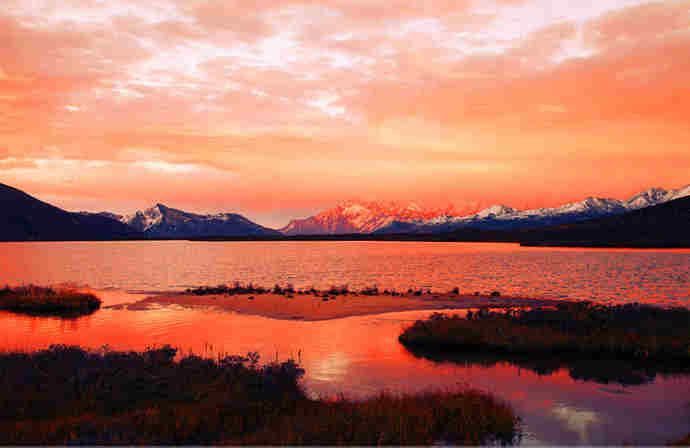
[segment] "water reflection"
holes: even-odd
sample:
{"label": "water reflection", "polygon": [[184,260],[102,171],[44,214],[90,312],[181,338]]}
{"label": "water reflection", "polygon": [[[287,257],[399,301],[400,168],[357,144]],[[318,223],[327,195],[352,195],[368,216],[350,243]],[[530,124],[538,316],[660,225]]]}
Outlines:
{"label": "water reflection", "polygon": [[342,392],[353,398],[365,397],[386,390],[394,392],[415,392],[431,388],[452,389],[466,385],[489,391],[510,402],[523,419],[527,434],[522,442],[552,445],[591,444],[661,444],[690,432],[690,377],[657,370],[633,369],[634,374],[620,374],[612,368],[605,369],[607,377],[600,377],[595,365],[581,364],[569,365],[554,361],[531,363],[525,360],[492,359],[472,357],[461,360],[449,360],[412,353],[396,341],[401,329],[419,319],[426,319],[433,311],[417,311],[309,322],[271,319],[205,309],[187,309],[173,306],[141,311],[102,309],[91,315],[71,320],[25,316],[0,312],[0,350],[43,348],[56,343],[75,344],[96,349],[107,344],[118,350],[143,350],[146,346],[168,344],[200,354],[259,352],[262,360],[298,358],[307,372],[303,383],[308,392],[317,396],[333,396]]}
{"label": "water reflection", "polygon": [[[475,352],[457,353],[437,352],[410,347],[406,347],[407,351],[417,358],[429,360],[438,363],[451,363],[466,367],[475,365],[488,368],[503,364],[507,364],[533,372],[539,376],[549,376],[561,371],[566,372],[573,380],[588,381],[606,385],[613,383],[623,386],[636,386],[651,383],[656,379],[657,375],[669,376],[674,375],[690,375],[690,368],[678,365],[666,365],[614,359],[597,359],[572,357],[568,358],[547,358],[531,357],[523,355],[480,353]],[[616,389],[607,388],[602,390],[613,393],[626,393]]]}

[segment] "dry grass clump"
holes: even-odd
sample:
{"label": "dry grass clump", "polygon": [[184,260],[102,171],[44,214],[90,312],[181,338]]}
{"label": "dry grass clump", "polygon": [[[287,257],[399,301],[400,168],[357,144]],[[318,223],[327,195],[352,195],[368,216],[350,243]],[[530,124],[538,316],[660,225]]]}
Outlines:
{"label": "dry grass clump", "polygon": [[0,290],[0,309],[31,314],[42,314],[65,315],[86,314],[94,311],[100,307],[102,301],[93,294],[84,292],[69,288],[54,288],[29,285],[12,288],[8,286]]}
{"label": "dry grass clump", "polygon": [[188,294],[199,295],[219,295],[252,294],[262,294],[269,293],[271,290],[267,288],[256,286],[251,282],[246,285],[238,281],[235,281],[232,286],[223,284],[214,287],[210,286],[203,286],[195,288],[189,288],[184,291]]}
{"label": "dry grass clump", "polygon": [[[300,295],[313,295],[319,297],[326,297],[355,295],[376,296],[381,295],[402,296],[403,292],[397,292],[395,289],[380,291],[376,285],[370,286],[366,286],[359,290],[350,289],[347,284],[339,285],[332,285],[327,289],[320,290],[313,287],[296,289],[290,282],[283,286],[277,283],[272,288],[259,286],[255,285],[250,282],[245,284],[236,280],[232,285],[228,284],[222,284],[215,286],[202,286],[194,288],[186,288],[185,293],[199,296],[208,295],[241,295],[254,294],[258,295],[270,293],[289,296],[297,294]],[[424,291],[420,289],[416,295],[422,295]],[[430,289],[427,293],[431,293]]]}
{"label": "dry grass clump", "polygon": [[438,392],[399,396],[385,394],[363,401],[310,399],[297,382],[304,371],[292,361],[258,366],[258,355],[251,353],[244,357],[228,356],[211,359],[190,355],[175,362],[176,350],[167,346],[142,352],[87,351],[78,347],[53,346],[49,349],[31,353],[9,353],[0,355],[0,444],[322,444],[429,444],[435,441],[468,444],[495,442],[506,444],[518,441],[520,434],[519,420],[509,406],[485,393],[476,391]]}
{"label": "dry grass clump", "polygon": [[400,342],[410,346],[449,349],[465,349],[512,353],[532,353],[537,354],[570,353],[599,357],[680,362],[684,364],[690,362],[690,311],[683,308],[664,309],[659,307],[635,304],[615,305],[600,305],[584,301],[560,303],[556,308],[539,308],[528,310],[508,310],[504,312],[492,312],[485,308],[474,314],[468,313],[468,318],[450,317],[435,312],[429,320],[417,322],[403,331],[399,338]]}

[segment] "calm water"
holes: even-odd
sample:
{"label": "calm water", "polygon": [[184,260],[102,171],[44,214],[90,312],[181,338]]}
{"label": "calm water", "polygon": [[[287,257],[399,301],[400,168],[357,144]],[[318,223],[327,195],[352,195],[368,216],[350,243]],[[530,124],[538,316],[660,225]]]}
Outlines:
{"label": "calm water", "polygon": [[0,243],[0,283],[19,284],[29,282],[48,284],[70,282],[95,288],[146,291],[167,291],[202,285],[215,285],[236,280],[249,281],[268,286],[290,282],[299,287],[314,286],[321,288],[348,283],[352,289],[375,284],[382,288],[426,287],[445,292],[457,286],[464,292],[499,290],[504,293],[529,296],[559,297],[622,301],[639,301],[686,306],[690,301],[690,250],[631,250],[551,248],[527,248],[512,244],[468,243],[368,242],[232,242],[216,243],[171,241],[166,242],[42,243]]}
{"label": "calm water", "polygon": [[[307,373],[303,384],[312,395],[331,395],[341,392],[357,398],[381,391],[415,391],[433,387],[451,388],[466,385],[488,390],[509,401],[523,418],[527,435],[525,444],[659,444],[690,432],[690,377],[594,363],[536,365],[518,360],[473,358],[441,359],[409,352],[396,341],[402,327],[431,313],[423,311],[364,316],[317,322],[284,321],[207,309],[187,309],[175,306],[139,311],[104,309],[77,319],[30,317],[0,311],[0,349],[35,349],[59,342],[96,348],[107,344],[116,349],[141,349],[151,345],[169,344],[201,354],[259,352],[264,360],[299,358]],[[522,248],[514,245],[494,244],[300,242],[296,243],[225,243],[155,242],[147,243],[58,243],[0,244],[0,283],[83,283],[99,290],[107,305],[132,300],[129,290],[175,290],[192,286],[240,280],[269,285],[276,282],[319,287],[348,283],[353,287],[376,284],[380,287],[426,286],[441,291],[457,286],[466,291],[495,289],[512,294],[647,301],[664,304],[687,305],[690,251],[649,251]]]}

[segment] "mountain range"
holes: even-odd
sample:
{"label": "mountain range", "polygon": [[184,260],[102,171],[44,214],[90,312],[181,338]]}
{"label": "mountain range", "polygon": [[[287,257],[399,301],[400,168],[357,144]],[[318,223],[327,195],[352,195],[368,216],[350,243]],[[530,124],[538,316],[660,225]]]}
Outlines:
{"label": "mountain range", "polygon": [[690,195],[690,185],[677,190],[667,190],[660,188],[652,188],[637,194],[626,200],[589,197],[581,201],[566,204],[558,207],[520,210],[504,205],[494,205],[471,214],[460,214],[454,207],[440,208],[425,208],[413,203],[401,204],[393,202],[346,201],[333,208],[308,218],[291,220],[288,225],[278,230],[287,235],[314,235],[368,233],[386,234],[407,233],[443,233],[466,227],[490,229],[509,229],[539,227],[556,225],[620,214],[646,207],[659,204]]}
{"label": "mountain range", "polygon": [[317,236],[359,235],[385,239],[389,236],[404,235],[408,238],[420,238],[481,240],[486,239],[523,241],[525,235],[537,235],[522,230],[552,229],[577,223],[618,216],[627,216],[633,211],[650,208],[690,196],[690,185],[677,190],[654,188],[641,192],[626,200],[592,197],[558,207],[527,210],[518,210],[505,205],[494,205],[485,209],[468,213],[453,207],[439,208],[425,208],[411,202],[407,203],[364,201],[346,201],[333,208],[308,218],[292,220],[288,225],[278,230],[261,226],[236,213],[195,214],[157,204],[150,208],[126,216],[110,213],[68,212],[36,199],[17,189],[0,184],[0,240],[9,241],[60,240],[163,239],[244,238],[266,238],[273,239]]}
{"label": "mountain range", "polygon": [[281,236],[280,232],[259,225],[238,214],[230,213],[224,213],[209,215],[194,214],[168,207],[162,204],[158,204],[143,211],[138,211],[131,215],[126,216],[111,214],[104,212],[100,214],[110,216],[151,238],[187,238],[217,236]]}
{"label": "mountain range", "polygon": [[402,204],[397,202],[355,201],[350,200],[341,203],[333,208],[308,218],[291,220],[287,225],[279,230],[284,235],[313,235],[336,234],[373,233],[396,222],[422,222],[442,216],[455,216],[458,210],[451,206],[444,208],[424,208],[412,202]]}
{"label": "mountain range", "polygon": [[690,247],[690,196],[685,196],[655,205],[634,210],[627,213],[574,223],[550,227],[529,229],[522,232],[517,240],[526,245],[618,247]]}

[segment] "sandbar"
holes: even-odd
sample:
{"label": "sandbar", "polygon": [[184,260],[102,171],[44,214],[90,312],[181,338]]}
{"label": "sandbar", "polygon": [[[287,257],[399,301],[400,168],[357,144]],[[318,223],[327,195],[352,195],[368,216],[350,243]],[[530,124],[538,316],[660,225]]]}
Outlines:
{"label": "sandbar", "polygon": [[114,305],[105,308],[136,310],[149,310],[159,306],[169,306],[174,305],[193,308],[210,307],[220,310],[267,317],[277,319],[314,321],[392,312],[420,310],[458,310],[484,307],[501,308],[553,306],[568,299],[529,298],[513,296],[502,296],[496,297],[483,295],[443,293],[405,294],[394,296],[383,294],[374,295],[350,294],[324,297],[321,293],[288,294],[271,293],[260,294],[220,294],[198,295],[182,293],[173,293],[150,296],[134,303]]}

